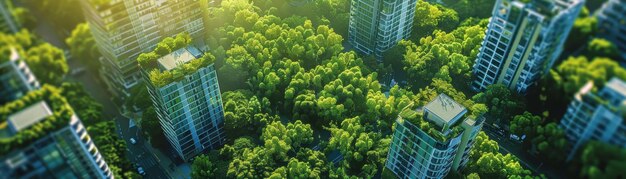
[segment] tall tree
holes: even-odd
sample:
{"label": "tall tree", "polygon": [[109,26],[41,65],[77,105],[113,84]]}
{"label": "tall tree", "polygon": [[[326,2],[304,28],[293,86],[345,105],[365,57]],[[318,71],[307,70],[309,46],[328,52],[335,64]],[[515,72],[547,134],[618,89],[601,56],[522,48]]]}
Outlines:
{"label": "tall tree", "polygon": [[191,165],[191,178],[194,179],[214,178],[215,169],[213,165],[208,156],[207,156],[203,154],[194,158],[194,160],[192,164]]}
{"label": "tall tree", "polygon": [[582,166],[580,172],[580,177],[587,178],[597,179],[606,178],[625,178],[626,176],[624,172],[626,169],[626,149],[620,147],[597,141],[589,141],[584,147],[580,155]]}
{"label": "tall tree", "polygon": [[100,63],[98,59],[101,56],[98,50],[88,24],[86,23],[82,23],[77,25],[71,33],[70,37],[65,39],[65,43],[67,44],[74,59],[81,61],[93,70],[99,70],[100,66]]}

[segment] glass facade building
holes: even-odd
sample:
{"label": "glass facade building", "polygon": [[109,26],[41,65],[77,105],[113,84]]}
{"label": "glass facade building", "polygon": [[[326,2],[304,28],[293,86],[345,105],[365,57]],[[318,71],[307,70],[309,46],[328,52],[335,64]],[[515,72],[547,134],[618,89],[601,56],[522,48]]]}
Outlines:
{"label": "glass facade building", "polygon": [[37,89],[41,86],[25,62],[21,60],[19,54],[14,50],[16,49],[11,49],[11,53],[8,59],[0,59],[0,61],[7,60],[3,62],[0,62],[0,105],[10,102],[19,98],[31,90]]}
{"label": "glass facade building", "polygon": [[[626,0],[608,0],[596,14],[598,19],[599,31],[600,36],[609,40],[617,47],[620,54],[623,60],[626,60]],[[622,62],[626,64],[626,61]]]}
{"label": "glass facade building", "polygon": [[[212,63],[205,67],[199,67],[197,71],[188,73],[178,81],[174,81],[162,86],[157,86],[152,83],[148,83],[148,90],[150,94],[163,130],[168,140],[173,147],[184,160],[188,160],[208,149],[214,149],[223,145],[225,138],[223,127],[224,123],[224,115],[221,95],[215,68]],[[191,47],[187,47],[175,51],[170,54],[160,58],[158,61],[158,70],[162,71],[173,71],[180,65],[201,57],[202,53],[198,49]],[[143,72],[146,81],[150,81],[150,75],[148,71]]]}
{"label": "glass facade building", "polygon": [[[32,130],[31,128],[38,123],[47,123],[43,125],[58,125],[56,124],[49,124],[61,121],[68,122],[54,127],[55,129],[48,131],[38,131],[43,134],[33,134],[33,131],[26,131],[31,135],[42,135],[34,139],[22,139],[25,144],[17,145],[13,144],[11,149],[6,154],[0,154],[0,179],[11,178],[78,178],[82,179],[105,178],[113,178],[112,173],[107,164],[92,140],[78,117],[74,114],[67,116],[57,114],[53,107],[49,106],[45,99],[34,104],[29,105],[22,110],[8,116],[6,120],[7,124],[6,128],[0,128],[0,139],[5,140],[17,137],[21,138],[25,137],[24,130]],[[50,118],[54,118],[55,122],[47,122]],[[41,125],[36,128],[41,129]],[[62,119],[58,119],[60,115]]]}
{"label": "glass facade building", "polygon": [[114,94],[123,97],[128,94],[128,90],[138,82],[141,78],[136,60],[139,54],[152,51],[159,42],[167,37],[171,37],[184,32],[189,33],[191,37],[199,42],[204,40],[204,25],[202,11],[208,8],[201,8],[202,2],[195,0],[112,0],[97,1],[87,0],[80,0],[84,14],[99,50],[103,56],[101,60],[103,68],[101,75]]}
{"label": "glass facade building", "polygon": [[592,82],[587,83],[575,96],[560,123],[560,127],[564,129],[566,138],[570,141],[569,152],[567,160],[573,159],[579,149],[583,146],[590,140],[596,140],[626,148],[626,122],[624,118],[626,115],[626,82],[613,77],[599,93],[592,92],[594,86]]}
{"label": "glass facade building", "polygon": [[[478,133],[481,129],[482,125],[482,117],[478,121],[465,116],[467,112],[466,108],[457,103],[446,95],[442,94],[424,107],[414,111],[402,112],[396,121],[396,126],[385,166],[399,178],[444,178],[452,170],[459,171],[464,167],[468,160],[470,150]],[[414,124],[414,122],[426,122],[435,128],[434,132],[420,128],[420,124]],[[406,118],[414,118],[417,116],[417,121]]]}
{"label": "glass facade building", "polygon": [[417,0],[353,0],[351,4],[349,26],[349,41],[357,52],[369,55],[374,54],[378,59],[382,58],[382,53],[393,47],[401,40],[409,38],[412,28]]}
{"label": "glass facade building", "polygon": [[529,86],[533,85],[539,78],[549,71],[563,50],[563,45],[569,34],[575,20],[584,4],[584,0],[497,0],[479,53],[473,68],[474,80],[471,86],[473,90],[480,91],[493,84],[502,84],[521,94],[525,94]]}

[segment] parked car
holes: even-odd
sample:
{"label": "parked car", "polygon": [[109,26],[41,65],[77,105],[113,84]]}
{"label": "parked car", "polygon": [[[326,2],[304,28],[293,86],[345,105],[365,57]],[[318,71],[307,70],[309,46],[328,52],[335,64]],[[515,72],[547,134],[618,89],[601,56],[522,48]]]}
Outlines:
{"label": "parked car", "polygon": [[137,170],[140,175],[145,175],[146,174],[142,167],[138,167]]}

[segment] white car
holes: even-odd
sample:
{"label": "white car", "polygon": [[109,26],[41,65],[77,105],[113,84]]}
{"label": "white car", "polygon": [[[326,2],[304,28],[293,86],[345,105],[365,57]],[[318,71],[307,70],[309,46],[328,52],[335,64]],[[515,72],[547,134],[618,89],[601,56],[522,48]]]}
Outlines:
{"label": "white car", "polygon": [[132,144],[136,144],[136,140],[134,138],[130,138],[131,145]]}
{"label": "white car", "polygon": [[137,170],[140,175],[145,175],[146,174],[142,167],[138,167],[138,169]]}

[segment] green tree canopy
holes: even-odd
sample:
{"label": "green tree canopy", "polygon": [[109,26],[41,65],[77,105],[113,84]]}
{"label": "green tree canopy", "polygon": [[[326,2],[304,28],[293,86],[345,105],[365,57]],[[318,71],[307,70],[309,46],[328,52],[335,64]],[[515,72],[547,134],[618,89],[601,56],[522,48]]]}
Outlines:
{"label": "green tree canopy", "polygon": [[215,169],[209,157],[203,154],[196,157],[195,157],[193,162],[191,165],[191,178],[194,179],[202,179],[211,178],[215,177]]}

